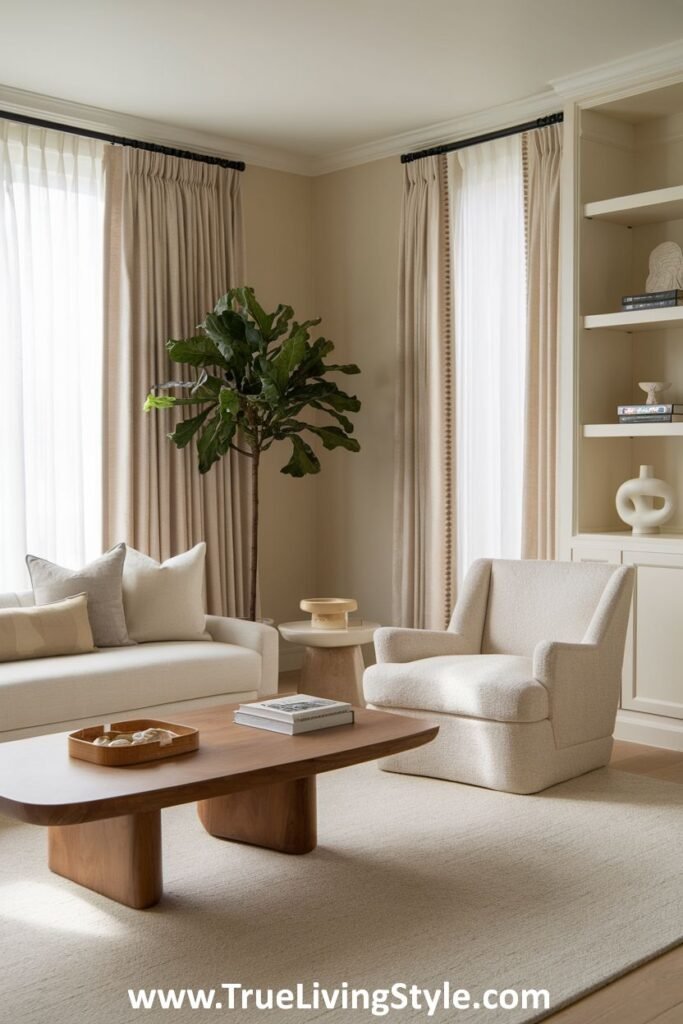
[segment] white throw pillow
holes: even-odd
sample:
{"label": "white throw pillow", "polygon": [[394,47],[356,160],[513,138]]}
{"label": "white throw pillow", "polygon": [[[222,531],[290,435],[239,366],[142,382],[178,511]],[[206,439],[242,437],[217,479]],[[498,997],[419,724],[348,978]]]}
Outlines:
{"label": "white throw pillow", "polygon": [[123,601],[129,636],[137,642],[201,640],[210,639],[205,627],[204,576],[206,544],[202,541],[190,550],[161,563],[128,546],[123,571]]}

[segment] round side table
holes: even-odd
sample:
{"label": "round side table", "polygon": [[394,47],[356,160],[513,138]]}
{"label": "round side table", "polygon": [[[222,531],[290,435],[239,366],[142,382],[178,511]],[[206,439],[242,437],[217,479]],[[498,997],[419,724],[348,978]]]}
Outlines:
{"label": "round side table", "polygon": [[363,707],[362,679],[364,666],[360,645],[371,642],[375,631],[380,628],[378,623],[351,624],[345,629],[323,629],[312,626],[310,621],[299,621],[280,624],[279,631],[287,641],[303,645],[305,649],[300,691],[311,695],[348,702]]}

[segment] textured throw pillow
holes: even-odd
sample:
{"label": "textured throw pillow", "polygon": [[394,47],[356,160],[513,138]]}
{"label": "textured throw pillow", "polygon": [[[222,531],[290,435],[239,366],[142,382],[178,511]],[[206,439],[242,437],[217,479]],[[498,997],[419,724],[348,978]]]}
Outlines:
{"label": "textured throw pillow", "polygon": [[0,662],[14,661],[61,655],[85,654],[94,650],[93,638],[87,611],[87,595],[80,594],[54,604],[38,607],[19,607],[0,609]]}
{"label": "textured throw pillow", "polygon": [[202,541],[190,550],[161,563],[128,546],[123,575],[123,592],[126,621],[130,637],[138,642],[197,640],[211,639],[205,631],[204,577],[206,544]]}
{"label": "textured throw pillow", "polygon": [[96,647],[113,647],[131,644],[127,631],[122,600],[122,574],[127,546],[122,542],[80,570],[71,570],[29,554],[26,560],[32,583],[35,605],[46,605],[81,592],[88,595],[88,615]]}

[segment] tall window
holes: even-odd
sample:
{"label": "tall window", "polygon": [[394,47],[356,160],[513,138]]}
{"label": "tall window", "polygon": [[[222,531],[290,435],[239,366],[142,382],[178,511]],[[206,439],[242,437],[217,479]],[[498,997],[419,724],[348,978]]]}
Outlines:
{"label": "tall window", "polygon": [[96,142],[0,120],[0,348],[3,381],[0,420],[0,592],[26,587],[24,558],[28,551],[77,567],[101,551],[101,431],[103,194],[102,145]]}
{"label": "tall window", "polygon": [[521,557],[526,339],[526,273],[522,152],[519,135],[466,149],[452,155],[450,168],[454,213],[453,252],[456,389],[457,511],[458,566],[460,578],[476,557]]}

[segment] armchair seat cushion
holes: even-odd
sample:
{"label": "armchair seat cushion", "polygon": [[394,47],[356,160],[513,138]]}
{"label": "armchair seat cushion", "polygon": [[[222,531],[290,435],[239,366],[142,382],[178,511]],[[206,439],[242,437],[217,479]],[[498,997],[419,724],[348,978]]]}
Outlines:
{"label": "armchair seat cushion", "polygon": [[548,690],[533,677],[532,658],[511,655],[490,654],[485,655],[441,656],[403,663],[382,663],[367,669],[364,678],[364,692],[367,703],[380,707],[430,711],[501,722],[535,722],[550,718]]}

